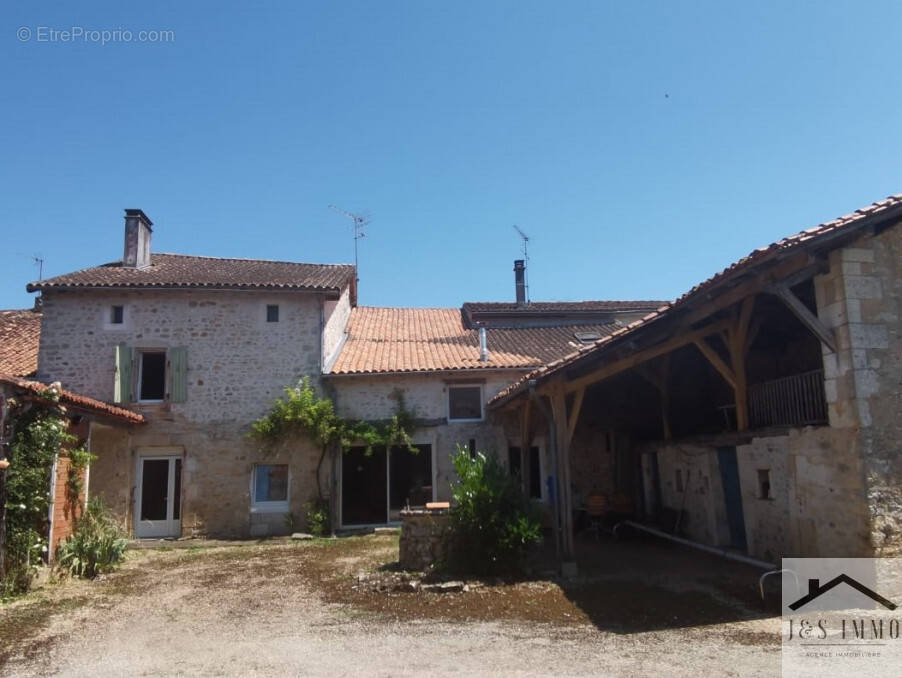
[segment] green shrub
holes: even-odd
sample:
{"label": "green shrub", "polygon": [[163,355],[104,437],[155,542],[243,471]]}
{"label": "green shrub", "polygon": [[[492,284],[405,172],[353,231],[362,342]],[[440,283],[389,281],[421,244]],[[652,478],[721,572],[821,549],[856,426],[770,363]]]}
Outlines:
{"label": "green shrub", "polygon": [[537,508],[523,492],[519,482],[496,458],[479,453],[472,457],[467,449],[459,447],[451,459],[459,480],[452,483],[451,538],[449,561],[451,567],[464,573],[483,574],[509,573],[519,569],[530,547],[541,540],[541,527]]}
{"label": "green shrub", "polygon": [[98,574],[112,570],[124,559],[127,543],[124,532],[99,499],[92,499],[84,513],[78,518],[75,532],[59,547],[57,565],[67,570],[74,576],[93,578]]}
{"label": "green shrub", "polygon": [[308,530],[312,535],[320,537],[327,535],[331,532],[331,524],[330,520],[329,507],[327,501],[308,502],[305,506],[305,520]]}

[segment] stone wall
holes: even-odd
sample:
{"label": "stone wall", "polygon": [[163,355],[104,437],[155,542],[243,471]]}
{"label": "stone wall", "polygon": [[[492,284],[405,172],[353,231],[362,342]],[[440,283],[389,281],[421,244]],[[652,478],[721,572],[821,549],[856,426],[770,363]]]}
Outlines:
{"label": "stone wall", "polygon": [[[169,405],[171,413],[196,423],[250,421],[262,414],[285,385],[293,385],[302,376],[320,374],[320,301],[317,295],[302,293],[270,293],[188,290],[118,292],[106,291],[68,292],[45,292],[38,378],[48,383],[59,379],[65,388],[106,401],[113,400],[115,376],[115,347],[121,343],[136,348],[187,347],[188,381],[187,402]],[[124,305],[125,322],[120,326],[107,323],[111,305]],[[266,323],[266,305],[280,305],[279,323]]]}
{"label": "stone wall", "polygon": [[[188,379],[186,402],[130,406],[145,415],[149,423],[123,431],[98,425],[92,435],[92,447],[98,456],[91,469],[91,492],[102,496],[125,524],[133,530],[137,457],[175,450],[183,456],[181,534],[244,537],[254,534],[285,532],[302,527],[304,504],[317,496],[315,469],[319,454],[305,439],[293,441],[274,454],[265,454],[245,436],[251,422],[263,415],[286,386],[295,384],[303,375],[312,375],[319,386],[321,327],[320,298],[313,294],[175,290],[128,292],[50,292],[44,294],[44,325],[41,341],[39,375],[45,382],[60,380],[67,389],[107,401],[113,399],[115,346],[121,343],[138,348],[187,347]],[[283,514],[256,515],[251,509],[251,481],[254,464],[289,463],[290,479],[290,509],[294,524]],[[109,307],[115,304],[126,307],[123,326],[109,326]],[[266,323],[266,304],[280,305],[279,323]],[[322,473],[324,492],[329,493],[328,462]]]}
{"label": "stone wall", "polygon": [[[414,442],[432,445],[435,495],[437,502],[450,500],[450,483],[456,476],[450,461],[458,443],[465,446],[473,439],[479,451],[498,454],[503,463],[507,464],[507,440],[502,427],[487,420],[472,422],[447,422],[448,383],[442,375],[390,375],[382,376],[338,377],[329,380],[338,411],[342,416],[355,419],[378,420],[390,418],[395,413],[396,401],[390,396],[398,388],[404,393],[406,407],[414,412],[416,418],[429,422],[414,432]],[[482,383],[484,401],[488,400],[517,377],[517,373],[505,371],[474,376],[474,383]],[[455,376],[455,383],[463,378]]]}
{"label": "stone wall", "polygon": [[855,520],[867,519],[871,547],[886,555],[902,551],[902,457],[900,453],[902,398],[902,315],[900,309],[902,294],[902,229],[897,224],[875,235],[865,235],[849,246],[830,253],[828,273],[815,279],[820,320],[834,330],[838,346],[836,354],[824,347],[825,382],[831,426],[859,432],[853,444],[859,446],[863,492],[866,500],[846,510],[855,512]]}
{"label": "stone wall", "polygon": [[[736,449],[748,554],[771,563],[783,557],[862,557],[868,555],[868,518],[864,507],[861,468],[856,432],[826,427],[790,429],[786,434],[756,437]],[[709,545],[726,546],[730,541],[723,488],[716,446],[693,443],[658,443],[644,444],[638,452],[657,452],[662,506],[684,513],[679,530],[689,538]],[[762,496],[758,473],[762,470],[769,471],[770,491],[767,497]],[[682,481],[682,491],[677,486],[677,471]]]}
{"label": "stone wall", "polygon": [[447,555],[449,522],[447,510],[438,510],[419,509],[401,511],[402,526],[399,547],[399,562],[402,570],[421,571],[442,562]]}
{"label": "stone wall", "polygon": [[[682,513],[679,524],[679,533],[693,540],[712,545],[722,545],[728,541],[729,534],[726,528],[726,515],[716,450],[708,446],[684,443],[666,443],[660,442],[643,445],[637,451],[641,453],[657,453],[661,507],[670,510],[672,516]],[[671,530],[675,525],[665,525],[666,529]]]}
{"label": "stone wall", "polygon": [[[186,536],[242,537],[289,533],[294,530],[306,529],[304,522],[305,504],[317,498],[316,468],[320,452],[304,438],[285,442],[277,450],[265,453],[253,442],[244,437],[244,426],[222,426],[217,431],[175,419],[125,431],[106,427],[97,427],[92,433],[92,450],[97,456],[90,469],[90,491],[92,496],[99,495],[130,531],[134,529],[134,500],[137,489],[137,465],[140,457],[164,454],[182,455],[181,534]],[[255,464],[287,464],[289,468],[289,513],[257,513],[251,507],[251,484]],[[321,479],[324,494],[328,496],[330,488],[329,473],[330,466],[327,460],[323,465]]]}

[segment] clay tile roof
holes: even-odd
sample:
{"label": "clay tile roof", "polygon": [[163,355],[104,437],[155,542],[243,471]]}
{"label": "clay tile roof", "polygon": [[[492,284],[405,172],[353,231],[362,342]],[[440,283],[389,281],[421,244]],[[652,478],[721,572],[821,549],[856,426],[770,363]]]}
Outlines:
{"label": "clay tile roof", "polygon": [[[60,402],[73,408],[89,413],[130,423],[144,423],[145,419],[141,414],[66,390],[60,390]],[[8,374],[0,374],[0,382],[7,384],[36,396],[41,396],[51,387],[40,382],[24,379]]]}
{"label": "clay tile roof", "polygon": [[585,301],[567,301],[531,302],[520,307],[514,302],[466,302],[462,305],[466,311],[473,313],[518,313],[522,314],[545,313],[572,313],[641,310],[653,310],[669,302],[666,301],[629,300],[589,300]]}
{"label": "clay tile roof", "polygon": [[619,328],[617,323],[572,326],[506,329],[487,328],[488,362],[480,362],[478,330],[465,328],[460,309],[435,309],[359,307],[352,310],[346,342],[331,370],[330,374],[352,374],[517,368],[527,369],[549,362],[569,353],[580,343],[574,335],[579,332],[595,333],[601,337]]}
{"label": "clay tile roof", "polygon": [[41,329],[42,317],[40,313],[30,309],[24,310],[6,310],[0,311],[0,372],[19,377],[29,376],[37,371],[38,352]]}
{"label": "clay tile roof", "polygon": [[755,250],[704,281],[696,285],[675,301],[667,304],[638,320],[601,338],[593,345],[582,347],[556,361],[544,365],[530,372],[495,395],[488,403],[493,406],[498,406],[524,389],[530,380],[543,379],[582,358],[586,353],[602,351],[622,337],[642,329],[652,323],[666,317],[675,309],[713,293],[714,288],[753,267],[794,249],[814,245],[820,241],[865,225],[874,220],[890,216],[889,210],[895,210],[892,215],[901,216],[902,194],[895,194],[843,216],[802,231]]}
{"label": "clay tile roof", "polygon": [[111,287],[146,288],[186,288],[277,289],[327,291],[340,291],[352,283],[354,276],[354,267],[350,265],[331,265],[244,259],[222,258],[156,253],[151,255],[151,265],[144,268],[125,267],[119,262],[105,264],[31,283],[27,287],[28,292],[59,288],[107,288]]}

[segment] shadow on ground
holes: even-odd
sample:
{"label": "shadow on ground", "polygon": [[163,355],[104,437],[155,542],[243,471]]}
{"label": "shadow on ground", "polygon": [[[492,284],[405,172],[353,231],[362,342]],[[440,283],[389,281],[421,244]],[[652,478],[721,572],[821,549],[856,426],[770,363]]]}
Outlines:
{"label": "shadow on ground", "polygon": [[562,592],[598,629],[618,633],[632,633],[666,629],[723,624],[772,617],[779,614],[779,608],[771,604],[765,606],[758,594],[758,580],[763,571],[754,567],[649,537],[638,536],[619,541],[611,537],[581,539],[577,541],[578,577],[558,580]]}

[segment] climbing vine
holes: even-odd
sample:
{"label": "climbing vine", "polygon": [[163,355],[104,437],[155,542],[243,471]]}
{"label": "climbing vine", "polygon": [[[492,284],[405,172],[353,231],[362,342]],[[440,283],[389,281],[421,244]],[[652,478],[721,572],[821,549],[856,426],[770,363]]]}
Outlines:
{"label": "climbing vine", "polygon": [[[63,445],[76,443],[75,437],[68,433],[65,410],[59,403],[59,391],[53,387],[39,394],[41,402],[26,402],[11,398],[8,402],[10,416],[15,433],[10,448],[10,466],[6,473],[5,484],[4,539],[0,546],[3,552],[0,558],[0,595],[7,595],[27,590],[36,569],[48,547],[46,539],[48,508],[52,500],[50,493],[53,464]],[[79,450],[74,453],[78,456],[88,453]]]}
{"label": "climbing vine", "polygon": [[321,453],[317,469],[318,492],[321,499],[323,495],[319,482],[319,472],[328,449],[334,445],[346,452],[355,443],[363,443],[368,455],[376,446],[401,446],[415,453],[419,451],[410,438],[415,426],[415,414],[407,409],[402,390],[396,389],[390,396],[396,403],[394,414],[387,421],[373,422],[345,419],[336,413],[331,399],[317,395],[308,376],[304,377],[296,388],[285,388],[283,397],[275,401],[267,414],[252,424],[249,436],[262,444],[264,448],[271,450],[281,441],[294,434],[304,435],[320,447]]}

